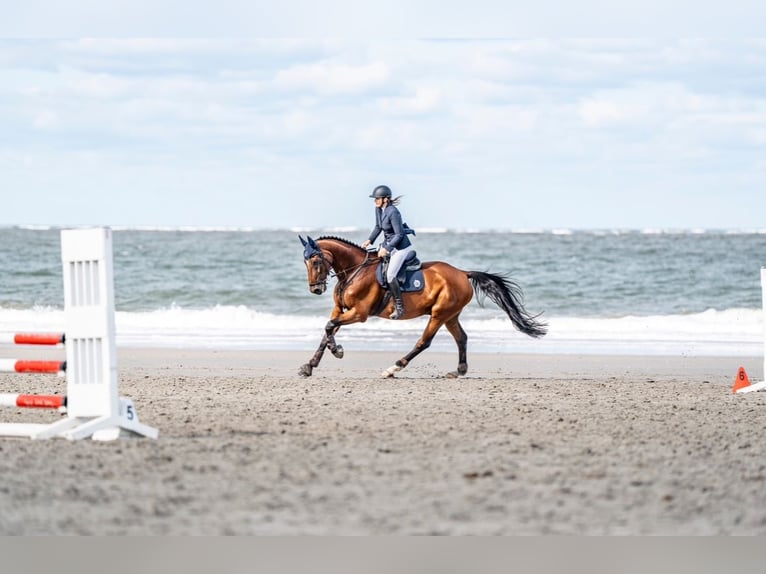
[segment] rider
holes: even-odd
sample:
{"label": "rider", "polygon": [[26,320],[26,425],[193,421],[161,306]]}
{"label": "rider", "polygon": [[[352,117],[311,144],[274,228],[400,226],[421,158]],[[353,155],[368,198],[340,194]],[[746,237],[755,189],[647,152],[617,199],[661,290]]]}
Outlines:
{"label": "rider", "polygon": [[369,237],[361,246],[366,248],[373,243],[382,230],[384,234],[384,240],[377,254],[381,257],[390,256],[387,269],[386,278],[390,290],[394,298],[395,311],[390,315],[390,319],[400,319],[405,313],[402,298],[401,289],[396,278],[399,271],[409,252],[414,249],[407,235],[410,231],[403,222],[402,217],[397,207],[402,196],[393,199],[391,189],[385,185],[380,185],[375,188],[370,196],[375,201],[375,225]]}

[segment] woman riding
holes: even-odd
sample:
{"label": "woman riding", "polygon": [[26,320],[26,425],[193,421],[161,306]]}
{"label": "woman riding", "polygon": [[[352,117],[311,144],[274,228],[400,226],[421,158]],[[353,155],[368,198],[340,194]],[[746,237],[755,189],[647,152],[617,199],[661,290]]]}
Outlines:
{"label": "woman riding", "polygon": [[379,248],[378,255],[382,258],[389,256],[386,277],[387,282],[394,299],[395,310],[390,316],[391,320],[402,318],[405,313],[400,286],[396,278],[399,271],[409,252],[413,250],[412,244],[407,235],[412,232],[403,222],[402,217],[397,207],[402,196],[393,199],[391,189],[385,185],[380,185],[375,188],[370,196],[375,201],[375,225],[368,238],[362,245],[365,249],[374,242],[382,230],[384,234],[384,241]]}

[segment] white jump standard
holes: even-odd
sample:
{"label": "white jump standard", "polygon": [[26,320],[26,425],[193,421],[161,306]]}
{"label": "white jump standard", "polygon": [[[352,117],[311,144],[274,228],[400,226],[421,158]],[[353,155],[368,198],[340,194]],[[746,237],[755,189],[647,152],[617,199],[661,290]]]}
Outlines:
{"label": "white jump standard", "polygon": [[[112,245],[111,230],[107,228],[61,230],[61,250],[63,267],[65,334],[18,334],[1,341],[17,344],[52,345],[66,344],[66,361],[19,361],[8,359],[0,361],[0,369],[17,372],[65,372],[67,385],[66,396],[47,396],[0,394],[0,406],[51,408],[66,408],[66,417],[52,424],[22,423],[0,423],[0,436],[15,436],[39,439],[61,437],[73,440],[90,437],[96,440],[113,440],[121,436],[137,435],[157,439],[158,430],[140,423],[132,401],[119,396],[116,357]],[[43,370],[29,371],[30,363]]]}
{"label": "white jump standard", "polygon": [[737,394],[747,393],[766,389],[766,267],[762,267],[761,272],[762,300],[764,331],[763,335],[764,345],[764,362],[763,369],[764,380],[760,382],[750,384],[746,386],[740,386],[735,383],[735,387],[734,392]]}

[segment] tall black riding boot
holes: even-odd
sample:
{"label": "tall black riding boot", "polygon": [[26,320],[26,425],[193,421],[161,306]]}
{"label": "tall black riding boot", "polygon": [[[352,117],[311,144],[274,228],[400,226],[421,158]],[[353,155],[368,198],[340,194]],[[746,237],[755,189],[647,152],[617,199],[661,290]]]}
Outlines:
{"label": "tall black riding boot", "polygon": [[390,316],[390,318],[395,320],[401,318],[405,312],[402,298],[401,289],[397,279],[395,279],[391,282],[389,282],[389,288],[394,299],[395,310]]}

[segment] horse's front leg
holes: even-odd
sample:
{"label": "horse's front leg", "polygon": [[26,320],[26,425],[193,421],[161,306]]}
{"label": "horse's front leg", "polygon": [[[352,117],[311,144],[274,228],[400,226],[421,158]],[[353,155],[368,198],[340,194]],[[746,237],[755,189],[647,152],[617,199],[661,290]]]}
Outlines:
{"label": "horse's front leg", "polygon": [[341,327],[335,323],[335,319],[331,319],[325,327],[325,332],[316,351],[308,363],[302,365],[299,371],[300,375],[306,377],[311,376],[314,368],[318,366],[323,356],[325,349],[329,347],[334,356],[341,358],[343,357],[343,348],[337,345],[334,338],[334,334]]}
{"label": "horse's front leg", "polygon": [[321,340],[318,348],[308,363],[302,365],[298,371],[300,376],[308,377],[312,375],[313,370],[319,363],[328,345],[328,340],[327,335],[324,335]]}
{"label": "horse's front leg", "polygon": [[334,336],[342,325],[356,322],[364,320],[355,312],[351,311],[344,313],[338,311],[334,311],[325,327],[325,333],[317,350],[310,361],[302,366],[299,370],[299,374],[305,377],[311,376],[314,367],[318,366],[326,348],[329,348],[333,355],[337,358],[343,358],[344,354],[344,348],[336,343]]}
{"label": "horse's front leg", "polygon": [[325,334],[322,341],[326,341],[326,346],[336,358],[343,358],[344,354],[344,350],[342,346],[337,344],[334,337],[335,333],[339,330],[341,325],[338,323],[337,319],[332,319],[325,325]]}

